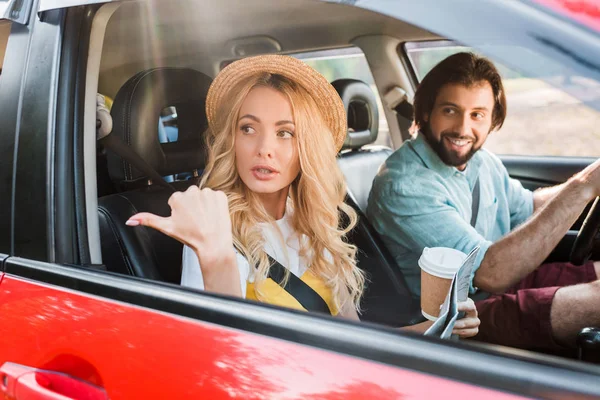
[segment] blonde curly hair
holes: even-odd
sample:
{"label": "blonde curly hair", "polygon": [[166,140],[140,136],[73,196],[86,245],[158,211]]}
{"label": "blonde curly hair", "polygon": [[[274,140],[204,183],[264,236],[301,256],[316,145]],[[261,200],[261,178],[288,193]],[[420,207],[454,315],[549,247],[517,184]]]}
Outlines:
{"label": "blonde curly hair", "polygon": [[[200,186],[222,191],[228,196],[234,244],[251,265],[257,266],[254,275],[257,297],[261,298],[260,283],[267,278],[270,264],[264,249],[264,240],[258,222],[275,222],[265,210],[257,195],[248,189],[242,181],[236,169],[235,148],[235,136],[240,108],[245,98],[252,89],[259,86],[273,88],[286,96],[290,103],[293,113],[300,165],[300,173],[292,183],[289,192],[289,200],[294,211],[291,221],[294,231],[307,237],[306,245],[300,249],[300,255],[309,257],[311,272],[325,281],[332,291],[336,306],[339,311],[350,301],[358,311],[365,282],[364,273],[356,265],[356,246],[345,241],[346,234],[357,224],[357,213],[344,202],[347,191],[344,177],[337,164],[335,155],[337,151],[332,134],[325,123],[315,102],[304,88],[284,76],[263,72],[258,72],[240,82],[227,93],[206,135],[208,154],[208,161]],[[340,221],[344,214],[348,223],[342,228]]]}

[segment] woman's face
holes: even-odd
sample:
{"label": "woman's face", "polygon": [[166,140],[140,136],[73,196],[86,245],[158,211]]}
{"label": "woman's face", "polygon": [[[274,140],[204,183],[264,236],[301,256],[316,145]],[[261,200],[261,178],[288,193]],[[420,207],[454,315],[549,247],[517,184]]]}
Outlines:
{"label": "woman's face", "polygon": [[247,187],[252,191],[259,194],[275,194],[287,189],[300,172],[300,167],[295,128],[291,106],[285,95],[270,87],[256,87],[251,90],[242,104],[237,122],[235,143],[236,165],[239,176]]}

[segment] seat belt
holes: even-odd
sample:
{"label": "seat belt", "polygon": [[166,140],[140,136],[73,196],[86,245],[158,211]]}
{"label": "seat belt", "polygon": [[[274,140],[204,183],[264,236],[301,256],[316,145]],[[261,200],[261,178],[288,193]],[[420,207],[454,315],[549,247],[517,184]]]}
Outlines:
{"label": "seat belt", "polygon": [[268,277],[278,284],[301,304],[307,311],[320,312],[332,315],[332,312],[323,298],[311,287],[291,272],[285,285],[283,283],[286,268],[282,266],[279,262],[270,256],[267,255],[271,264],[269,271]]}
{"label": "seat belt", "polygon": [[[477,220],[480,203],[480,181],[478,176],[475,182],[472,193],[472,214],[470,224],[474,229],[477,221]],[[482,289],[474,288],[476,289],[475,293],[469,296],[475,301],[483,300],[489,297],[490,293],[480,290]],[[461,318],[465,315],[462,313],[458,316]]]}
{"label": "seat belt", "polygon": [[470,222],[471,226],[475,228],[475,227],[477,220],[479,208],[480,198],[480,186],[479,175],[476,179],[475,185],[474,185],[472,193],[472,211],[471,220]]}
{"label": "seat belt", "polygon": [[[172,193],[177,191],[172,185],[165,181],[163,177],[159,174],[133,150],[128,146],[118,137],[110,133],[112,129],[112,119],[109,112],[104,103],[104,97],[98,94],[97,101],[97,141],[105,147],[121,157],[154,181],[164,187]],[[301,304],[306,310],[332,314],[331,310],[323,298],[302,280],[291,273],[285,285],[282,284],[285,276],[285,268],[276,260],[268,255],[271,266],[268,276],[285,290]]]}

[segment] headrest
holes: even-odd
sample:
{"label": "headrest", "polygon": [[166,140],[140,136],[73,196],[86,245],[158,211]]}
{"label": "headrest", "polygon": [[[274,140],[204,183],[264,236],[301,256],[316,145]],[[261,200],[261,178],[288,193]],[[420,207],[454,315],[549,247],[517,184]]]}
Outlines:
{"label": "headrest", "polygon": [[[203,134],[208,127],[205,109],[205,99],[212,80],[208,76],[193,69],[181,68],[156,68],[140,72],[132,77],[121,87],[114,100],[111,110],[113,121],[112,135],[117,135],[162,176],[202,169],[204,165],[204,143]],[[109,174],[112,180],[118,183],[134,181],[146,177],[143,173],[115,154],[108,152],[107,158]],[[161,111],[170,106],[175,106],[177,114],[178,142],[160,144],[158,130]]]}
{"label": "headrest", "polygon": [[346,109],[348,122],[348,133],[342,149],[357,149],[367,144],[373,143],[377,138],[379,118],[376,98],[370,87],[365,83],[361,81],[352,79],[340,79],[331,83],[339,94],[343,102]]}

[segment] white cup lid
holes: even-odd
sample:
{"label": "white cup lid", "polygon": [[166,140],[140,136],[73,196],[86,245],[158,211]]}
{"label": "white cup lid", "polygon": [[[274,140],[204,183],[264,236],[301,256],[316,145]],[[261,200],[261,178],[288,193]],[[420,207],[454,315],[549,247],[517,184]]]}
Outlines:
{"label": "white cup lid", "polygon": [[452,248],[438,247],[434,248],[424,248],[423,252],[418,261],[418,264],[422,270],[432,275],[447,279],[451,279],[456,273],[468,255],[458,250]]}

